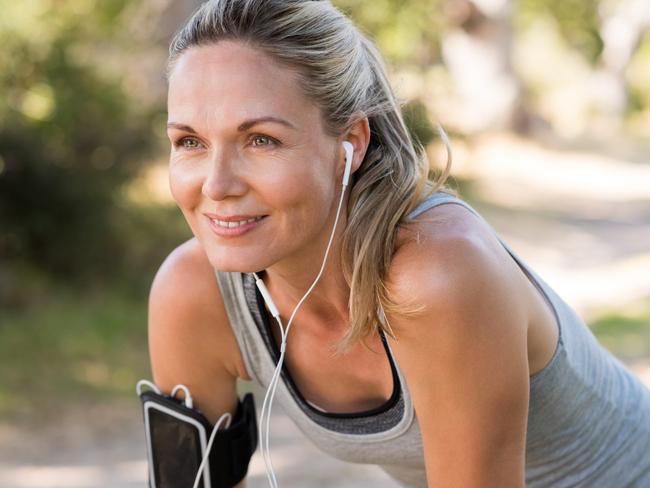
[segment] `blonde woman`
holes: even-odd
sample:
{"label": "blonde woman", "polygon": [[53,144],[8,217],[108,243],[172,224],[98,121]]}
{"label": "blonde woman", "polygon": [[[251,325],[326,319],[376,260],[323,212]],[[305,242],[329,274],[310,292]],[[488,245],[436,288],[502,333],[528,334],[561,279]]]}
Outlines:
{"label": "blonde woman", "polygon": [[[376,464],[404,486],[469,488],[538,487],[650,487],[650,392],[597,342],[580,317],[510,249],[478,213],[444,185],[449,166],[438,181],[428,181],[428,165],[410,139],[376,48],[328,1],[268,0],[217,0],[205,2],[175,36],[169,53],[170,190],[195,236],[170,254],[155,277],[150,296],[150,351],[154,381],[165,393],[181,382],[193,392],[194,404],[212,423],[237,409],[236,379],[252,380],[268,388],[281,353],[282,334],[255,284],[256,275],[265,285],[285,325],[318,273],[333,235],[323,274],[295,316],[288,337],[275,398],[307,437],[327,454],[349,462]],[[347,190],[340,186],[345,162],[344,140],[352,144],[351,177]],[[343,210],[336,212],[343,193]]]}

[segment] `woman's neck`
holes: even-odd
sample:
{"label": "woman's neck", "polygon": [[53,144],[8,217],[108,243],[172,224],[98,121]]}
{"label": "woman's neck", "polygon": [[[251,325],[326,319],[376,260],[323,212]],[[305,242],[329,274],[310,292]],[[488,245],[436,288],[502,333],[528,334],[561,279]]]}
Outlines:
{"label": "woman's neck", "polygon": [[[347,327],[349,315],[349,287],[345,280],[342,270],[340,246],[340,239],[335,239],[330,250],[326,264],[322,274],[316,285],[302,304],[296,316],[311,317],[313,323],[316,318],[318,323],[328,327],[337,326]],[[300,265],[283,263],[277,263],[265,270],[261,276],[282,316],[283,320],[287,321],[298,303],[311,286],[320,271],[325,250],[324,246],[320,257],[302,261]]]}

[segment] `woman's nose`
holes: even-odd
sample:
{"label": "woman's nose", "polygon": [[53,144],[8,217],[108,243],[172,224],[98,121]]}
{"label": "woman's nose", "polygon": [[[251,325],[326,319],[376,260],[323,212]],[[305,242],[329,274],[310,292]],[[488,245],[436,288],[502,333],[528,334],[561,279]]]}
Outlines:
{"label": "woman's nose", "polygon": [[211,159],[209,172],[202,186],[202,193],[208,198],[215,200],[222,200],[228,197],[235,196],[241,196],[246,192],[247,186],[244,178],[240,175],[236,166],[236,160],[233,155],[229,155],[224,152],[220,152]]}

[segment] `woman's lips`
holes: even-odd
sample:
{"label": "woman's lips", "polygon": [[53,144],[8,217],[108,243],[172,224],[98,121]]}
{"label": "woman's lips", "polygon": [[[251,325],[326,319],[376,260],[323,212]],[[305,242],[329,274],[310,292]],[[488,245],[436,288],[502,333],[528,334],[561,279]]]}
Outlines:
{"label": "woman's lips", "polygon": [[237,237],[242,235],[262,224],[265,220],[267,216],[248,217],[242,216],[229,217],[225,218],[224,217],[218,218],[206,215],[206,217],[212,230],[221,237]]}

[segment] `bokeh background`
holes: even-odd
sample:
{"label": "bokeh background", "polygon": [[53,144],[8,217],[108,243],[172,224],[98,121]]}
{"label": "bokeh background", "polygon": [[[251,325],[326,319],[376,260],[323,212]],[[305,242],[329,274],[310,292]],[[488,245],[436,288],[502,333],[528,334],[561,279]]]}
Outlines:
{"label": "bokeh background", "polygon": [[[146,479],[144,432],[134,385],[141,378],[151,378],[147,350],[146,311],[148,287],[159,264],[175,246],[192,236],[167,189],[166,86],[163,74],[170,37],[201,2],[193,0],[0,0],[0,487],[144,487]],[[377,44],[389,62],[392,80],[413,134],[425,145],[437,172],[443,168],[444,154],[435,129],[437,121],[450,133],[454,154],[451,185],[486,218],[507,242],[583,316],[600,341],[650,386],[650,2],[642,0],[334,0]],[[274,459],[282,485],[325,487],[396,486],[374,468],[349,465],[329,459],[307,444],[276,406],[273,430]],[[258,453],[251,464],[249,487],[267,486]]]}

